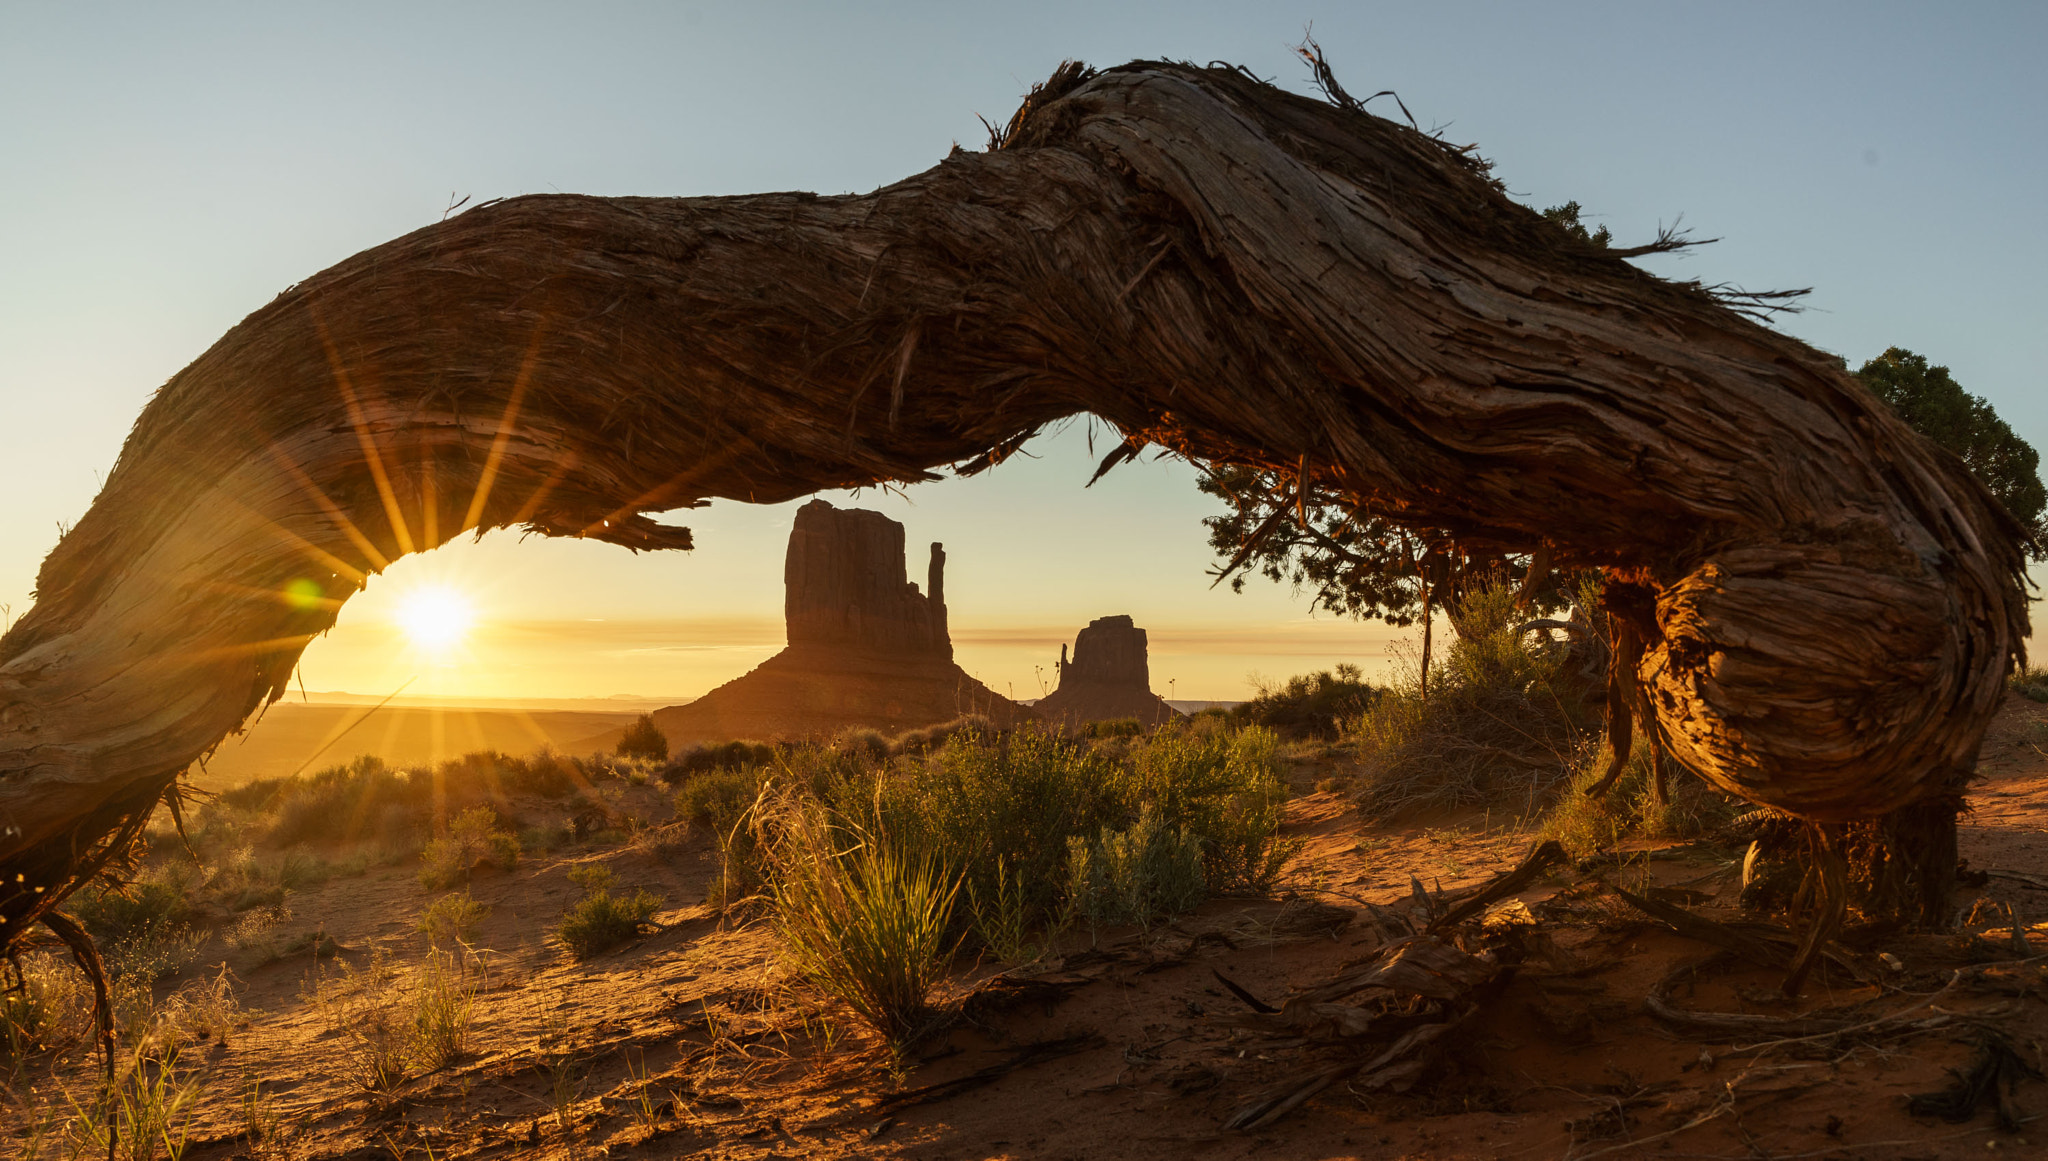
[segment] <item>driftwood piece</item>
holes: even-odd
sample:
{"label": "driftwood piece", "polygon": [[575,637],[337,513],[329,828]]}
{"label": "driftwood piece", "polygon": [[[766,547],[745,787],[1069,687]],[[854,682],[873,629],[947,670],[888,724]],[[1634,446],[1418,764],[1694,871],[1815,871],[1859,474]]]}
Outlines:
{"label": "driftwood piece", "polygon": [[265,304],[163,387],[144,410],[100,496],[43,563],[34,606],[0,642],[0,942],[52,908],[125,821],[147,812],[180,773],[282,692],[301,652],[374,573],[458,535],[510,526],[646,549],[689,547],[690,534],[645,515],[720,497],[756,503],[1000,461],[1045,423],[1085,410],[1107,419],[1132,443],[1304,475],[1393,519],[1508,551],[1550,546],[1557,565],[1608,568],[1611,592],[1632,591],[1652,728],[1682,763],[1742,798],[1816,820],[1866,819],[1927,798],[1971,765],[2026,626],[2018,529],[1955,458],[1916,436],[1829,357],[1732,311],[1700,287],[1664,282],[1584,245],[1505,196],[1469,155],[1402,124],[1280,91],[1228,69],[1139,62],[1097,74],[1067,65],[1029,98],[989,153],[965,153],[871,194],[670,199],[534,196],[489,203],[348,259]]}

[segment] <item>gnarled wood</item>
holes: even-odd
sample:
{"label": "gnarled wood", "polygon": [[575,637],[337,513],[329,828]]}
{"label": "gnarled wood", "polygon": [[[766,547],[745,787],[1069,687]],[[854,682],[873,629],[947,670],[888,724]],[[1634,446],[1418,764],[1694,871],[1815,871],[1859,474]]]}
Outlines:
{"label": "gnarled wood", "polygon": [[1388,516],[1575,565],[1600,565],[1647,593],[1639,667],[1667,745],[1689,766],[1747,799],[1821,821],[1871,817],[1936,792],[1972,761],[2025,627],[2016,530],[1957,461],[1915,436],[1819,352],[1574,241],[1501,195],[1463,155],[1395,123],[1283,93],[1228,71],[1143,62],[1096,75],[1066,67],[1021,109],[1001,150],[968,154],[863,197],[787,193],[716,199],[529,197],[489,204],[356,256],[279,295],[174,378],[145,409],[100,497],[44,563],[36,605],[0,643],[0,913],[13,933],[60,895],[114,828],[282,689],[301,651],[372,572],[465,532],[514,525],[641,548],[687,547],[689,535],[643,515],[714,497],[769,502],[1007,453],[1045,422],[1083,410],[1187,455],[1297,471],[1363,496]]}

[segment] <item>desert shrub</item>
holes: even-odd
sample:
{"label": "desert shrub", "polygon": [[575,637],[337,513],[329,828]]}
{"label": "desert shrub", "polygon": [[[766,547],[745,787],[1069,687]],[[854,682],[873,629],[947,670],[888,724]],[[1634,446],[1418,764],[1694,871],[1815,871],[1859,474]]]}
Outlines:
{"label": "desert shrub", "polygon": [[31,952],[9,961],[0,961],[0,1061],[11,1073],[31,1054],[66,1046],[84,1029],[89,1003],[83,976],[58,957],[48,952]]}
{"label": "desert shrub", "polygon": [[655,722],[651,714],[641,714],[624,731],[614,750],[615,754],[622,757],[639,758],[657,762],[666,761],[670,751],[667,737]]}
{"label": "desert shrub", "polygon": [[722,835],[730,831],[752,805],[766,779],[766,771],[761,767],[717,768],[692,778],[681,786],[674,799],[675,814],[678,818]]}
{"label": "desert shrub", "polygon": [[953,905],[961,880],[928,854],[908,854],[886,838],[835,823],[821,804],[784,795],[773,807],[777,814],[773,840],[766,844],[777,926],[796,974],[841,1000],[887,1040],[900,1045],[922,1031],[928,1018],[927,998],[947,960]]}
{"label": "desert shrub", "polygon": [[1531,816],[1575,770],[1577,757],[1603,724],[1604,691],[1565,669],[1561,652],[1548,651],[1514,631],[1520,619],[1513,590],[1503,582],[1484,586],[1467,597],[1454,640],[1432,666],[1426,699],[1414,674],[1398,678],[1362,715],[1346,724],[1345,737],[1355,748],[1361,763],[1359,805],[1371,817],[1386,817],[1408,810],[1459,807],[1491,802],[1520,807]]}
{"label": "desert shrub", "polygon": [[114,943],[151,929],[184,924],[191,918],[193,909],[190,898],[192,880],[186,867],[168,862],[155,867],[132,883],[98,883],[77,892],[69,902],[68,910],[97,940]]}
{"label": "desert shrub", "polygon": [[1343,722],[1371,710],[1381,691],[1365,682],[1362,670],[1354,664],[1341,663],[1332,671],[1293,676],[1280,686],[1260,684],[1258,696],[1227,711],[1227,717],[1238,723],[1265,726],[1291,737],[1331,739],[1339,736]]}
{"label": "desert shrub", "polygon": [[631,895],[613,893],[617,881],[611,869],[601,864],[589,864],[570,871],[570,879],[584,888],[585,896],[567,911],[556,934],[576,958],[589,958],[637,936],[660,905],[660,897],[638,888]]}
{"label": "desert shrub", "polygon": [[1225,732],[1172,724],[1157,731],[1130,751],[1125,798],[1129,812],[1141,812],[1147,805],[1158,812],[1160,825],[1185,831],[1200,843],[1208,885],[1215,891],[1267,892],[1301,844],[1279,838],[1278,830],[1287,790],[1279,770],[1277,734],[1260,726]]}
{"label": "desert shrub", "polygon": [[2011,675],[2008,682],[2008,688],[2015,693],[2037,703],[2048,703],[2048,669],[2028,666]]}
{"label": "desert shrub", "polygon": [[1721,829],[1733,822],[1740,809],[1734,801],[1674,764],[1668,766],[1667,802],[1659,805],[1653,795],[1650,748],[1638,741],[1617,782],[1602,796],[1590,797],[1583,792],[1604,774],[1609,758],[1604,748],[1587,747],[1587,755],[1570,788],[1560,795],[1542,821],[1543,835],[1558,840],[1575,858],[1583,858],[1631,838],[1694,839]]}
{"label": "desert shrub", "polygon": [[1126,717],[1091,721],[1082,724],[1080,731],[1082,736],[1090,738],[1136,737],[1145,733],[1142,723],[1136,717]]}
{"label": "desert shrub", "polygon": [[449,823],[447,836],[429,842],[422,851],[422,867],[419,873],[420,883],[429,890],[447,888],[466,881],[476,866],[487,865],[507,871],[516,865],[520,852],[517,836],[499,828],[497,817],[489,807],[479,806],[465,811]]}
{"label": "desert shrub", "polygon": [[668,784],[675,785],[688,780],[694,775],[723,770],[731,771],[770,765],[776,760],[776,748],[765,743],[747,740],[736,740],[718,744],[693,746],[679,754],[659,772],[659,777]]}
{"label": "desert shrub", "polygon": [[1104,828],[1094,837],[1075,835],[1067,840],[1068,888],[1075,910],[1094,927],[1149,924],[1194,909],[1207,894],[1200,840],[1181,827],[1163,824],[1159,810],[1148,804],[1131,826],[1121,831]]}
{"label": "desert shrub", "polygon": [[941,723],[904,732],[892,739],[889,748],[891,755],[918,754],[941,748],[957,736],[968,733],[984,736],[993,736],[997,731],[992,721],[984,715],[969,714]]}
{"label": "desert shrub", "polygon": [[575,760],[547,748],[521,758],[497,756],[500,784],[509,793],[527,794],[550,799],[561,799],[573,794],[589,780]]}
{"label": "desert shrub", "polygon": [[856,728],[843,731],[833,738],[831,748],[870,762],[885,762],[891,755],[891,745],[889,739],[878,730],[871,728]]}
{"label": "desert shrub", "polygon": [[1051,732],[1031,730],[1000,737],[966,732],[903,776],[884,782],[865,802],[847,794],[845,806],[864,828],[888,833],[912,855],[965,870],[969,899],[992,900],[1010,895],[1033,925],[1052,921],[1064,907],[1066,838],[1128,821],[1119,768],[1089,747]]}
{"label": "desert shrub", "polygon": [[489,913],[490,908],[472,897],[468,890],[446,894],[425,907],[417,926],[418,930],[436,943],[447,941],[468,943],[477,927]]}

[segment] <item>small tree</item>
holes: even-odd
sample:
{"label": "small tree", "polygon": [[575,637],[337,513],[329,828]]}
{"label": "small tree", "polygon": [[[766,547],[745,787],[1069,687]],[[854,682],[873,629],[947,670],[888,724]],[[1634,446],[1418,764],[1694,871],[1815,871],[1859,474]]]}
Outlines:
{"label": "small tree", "polygon": [[2043,519],[2044,508],[2048,508],[2048,493],[2039,476],[2039,454],[2015,432],[1983,398],[1968,393],[1953,379],[1947,366],[1930,366],[1925,356],[1894,346],[1862,366],[1855,375],[1916,431],[1957,455],[2033,538],[2026,551],[2036,561],[2048,558],[2048,522]]}
{"label": "small tree", "polygon": [[643,758],[653,761],[665,761],[669,754],[669,745],[666,737],[651,715],[642,713],[625,731],[615,749],[617,756]]}

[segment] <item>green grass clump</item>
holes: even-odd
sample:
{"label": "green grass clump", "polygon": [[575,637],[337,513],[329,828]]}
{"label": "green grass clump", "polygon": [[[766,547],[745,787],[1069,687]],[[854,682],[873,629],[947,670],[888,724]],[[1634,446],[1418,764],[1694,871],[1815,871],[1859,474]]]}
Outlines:
{"label": "green grass clump", "polygon": [[909,854],[887,839],[832,822],[820,804],[785,798],[776,806],[781,818],[770,850],[772,895],[777,924],[796,974],[839,999],[892,1044],[902,1045],[924,1030],[929,1018],[928,994],[942,973],[950,950],[953,906],[962,882],[928,854]]}
{"label": "green grass clump", "polygon": [[465,811],[449,823],[447,836],[429,842],[421,851],[422,866],[418,876],[423,887],[433,891],[466,882],[475,867],[485,865],[508,871],[517,864],[520,852],[519,840],[514,834],[499,828],[497,816],[488,806],[478,806]]}
{"label": "green grass clump", "polygon": [[576,958],[589,958],[638,936],[649,919],[659,909],[661,898],[641,888],[629,895],[613,892],[617,881],[611,869],[601,864],[590,864],[570,871],[570,878],[585,889],[585,897],[569,909],[557,931],[558,937]]}

